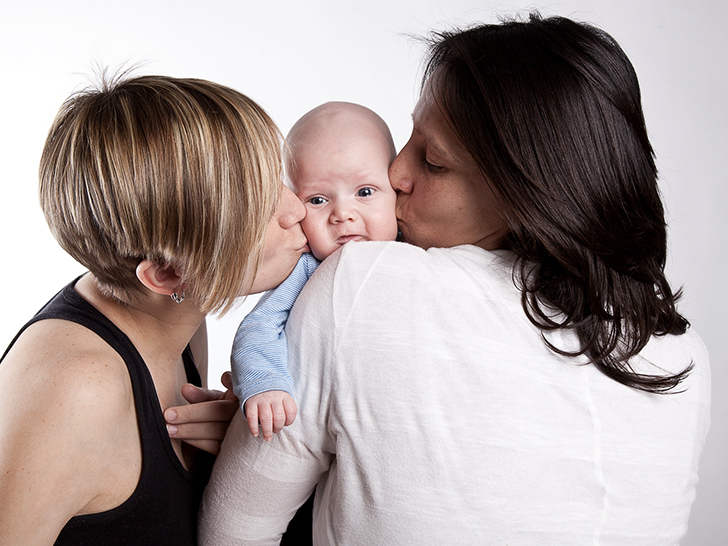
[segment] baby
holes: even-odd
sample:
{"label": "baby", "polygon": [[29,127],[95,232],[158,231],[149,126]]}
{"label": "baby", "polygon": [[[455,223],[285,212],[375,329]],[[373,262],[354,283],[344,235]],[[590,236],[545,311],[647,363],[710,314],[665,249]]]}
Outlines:
{"label": "baby", "polygon": [[307,237],[311,254],[303,254],[292,274],[279,287],[266,293],[241,324],[235,337],[231,356],[234,390],[239,399],[252,434],[257,437],[260,429],[267,441],[284,427],[293,423],[297,410],[293,395],[293,381],[287,369],[287,348],[284,328],[291,308],[303,287],[320,263],[344,244],[354,241],[394,240],[398,234],[395,210],[396,195],[389,182],[388,169],[396,154],[390,131],[380,116],[363,106],[342,102],[330,102],[313,109],[296,122],[287,137],[284,161],[291,188],[306,206],[306,216],[301,223]]}

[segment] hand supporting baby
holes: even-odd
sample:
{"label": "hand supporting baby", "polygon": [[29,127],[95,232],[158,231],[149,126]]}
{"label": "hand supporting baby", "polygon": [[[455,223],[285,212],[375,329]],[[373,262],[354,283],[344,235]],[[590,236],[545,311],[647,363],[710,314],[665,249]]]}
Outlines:
{"label": "hand supporting baby", "polygon": [[170,437],[182,440],[193,446],[213,454],[218,454],[223,440],[231,419],[240,406],[238,400],[232,391],[232,381],[230,372],[225,372],[221,379],[223,386],[227,389],[225,392],[197,387],[191,384],[187,384],[182,387],[182,394],[189,404],[167,408],[164,413],[168,431]]}

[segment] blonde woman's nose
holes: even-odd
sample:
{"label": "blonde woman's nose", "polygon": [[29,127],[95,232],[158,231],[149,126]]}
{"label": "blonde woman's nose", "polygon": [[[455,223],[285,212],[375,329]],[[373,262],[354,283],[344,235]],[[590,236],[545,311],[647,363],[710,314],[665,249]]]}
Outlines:
{"label": "blonde woman's nose", "polygon": [[305,207],[303,204],[289,188],[284,187],[281,194],[278,206],[279,210],[279,223],[282,228],[287,229],[300,222],[306,215]]}

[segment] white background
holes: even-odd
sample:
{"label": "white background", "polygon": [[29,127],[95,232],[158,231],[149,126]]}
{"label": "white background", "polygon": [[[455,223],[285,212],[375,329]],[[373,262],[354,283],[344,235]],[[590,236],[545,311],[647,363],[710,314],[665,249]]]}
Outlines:
{"label": "white background", "polygon": [[[708,345],[713,365],[713,424],[701,462],[701,479],[685,546],[728,544],[728,396],[728,372],[725,368],[728,296],[724,276],[728,235],[726,174],[728,111],[724,103],[728,96],[728,3],[718,0],[580,0],[552,3],[401,0],[336,1],[332,0],[209,0],[204,2],[136,0],[112,3],[82,0],[2,2],[0,13],[0,252],[2,256],[0,346],[5,347],[20,326],[64,284],[83,270],[60,250],[50,235],[37,203],[37,165],[43,141],[57,109],[69,93],[87,82],[97,64],[114,68],[127,64],[142,64],[138,72],[210,79],[243,91],[267,109],[285,133],[301,114],[327,100],[344,100],[362,103],[378,112],[391,127],[398,150],[408,139],[420,75],[421,46],[410,37],[457,24],[486,21],[535,7],[545,15],[566,15],[598,25],[614,36],[631,58],[641,82],[647,124],[658,161],[670,227],[669,277],[674,285],[686,287],[681,308]],[[238,321],[252,303],[252,299],[222,320],[211,319],[211,385],[227,367],[232,336]]]}

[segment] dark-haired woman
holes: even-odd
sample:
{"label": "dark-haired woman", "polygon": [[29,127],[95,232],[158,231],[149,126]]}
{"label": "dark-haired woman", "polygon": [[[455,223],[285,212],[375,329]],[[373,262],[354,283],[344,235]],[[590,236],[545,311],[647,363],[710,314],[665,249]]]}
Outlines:
{"label": "dark-haired woman", "polygon": [[677,297],[665,279],[666,229],[652,151],[645,128],[637,79],[631,64],[613,39],[596,28],[560,18],[542,20],[535,16],[528,21],[484,26],[439,36],[433,45],[411,138],[390,168],[400,228],[408,243],[367,243],[348,246],[325,262],[301,294],[288,323],[291,371],[299,391],[299,420],[269,443],[250,437],[238,416],[231,424],[203,503],[202,538],[210,545],[241,538],[262,542],[281,533],[294,510],[317,486],[313,536],[316,544],[676,544],[684,534],[695,493],[699,457],[709,423],[709,360],[702,341],[676,309]]}

